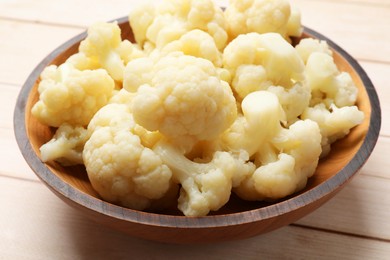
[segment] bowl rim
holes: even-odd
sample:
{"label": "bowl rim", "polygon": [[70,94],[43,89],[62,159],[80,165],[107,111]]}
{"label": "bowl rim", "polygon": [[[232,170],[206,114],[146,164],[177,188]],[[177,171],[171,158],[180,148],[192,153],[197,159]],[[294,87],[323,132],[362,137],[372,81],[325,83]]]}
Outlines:
{"label": "bowl rim", "polygon": [[[23,85],[16,102],[14,113],[14,132],[19,149],[29,166],[39,178],[49,187],[68,199],[88,209],[107,216],[122,220],[145,225],[164,227],[189,228],[227,227],[265,220],[294,211],[324,197],[333,192],[346,183],[354,175],[358,172],[368,159],[374,148],[378,139],[381,125],[381,113],[379,99],[375,89],[370,79],[364,70],[354,58],[343,49],[325,36],[309,28],[304,26],[304,32],[315,38],[327,41],[328,45],[346,59],[362,80],[370,102],[371,111],[369,128],[362,144],[349,163],[328,180],[309,190],[277,203],[251,210],[241,212],[199,217],[190,217],[146,212],[125,208],[102,200],[85,193],[67,183],[62,182],[58,176],[52,173],[48,167],[36,156],[30,156],[35,153],[28,138],[26,122],[26,106],[30,91],[43,70],[51,61],[63,51],[69,48],[83,39],[88,35],[86,30],[62,44],[44,58],[31,73]],[[109,21],[121,23],[128,21],[128,16]],[[71,194],[78,194],[76,197]]]}

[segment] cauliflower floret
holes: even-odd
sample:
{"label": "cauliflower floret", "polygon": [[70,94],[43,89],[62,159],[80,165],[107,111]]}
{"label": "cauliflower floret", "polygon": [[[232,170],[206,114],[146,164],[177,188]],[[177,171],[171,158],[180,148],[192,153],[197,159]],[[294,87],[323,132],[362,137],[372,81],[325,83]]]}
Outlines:
{"label": "cauliflower floret", "polygon": [[271,81],[267,79],[267,73],[264,66],[251,64],[244,64],[238,66],[236,71],[235,71],[233,80],[231,85],[234,89],[240,99],[242,99],[252,92],[266,89],[273,84]]}
{"label": "cauliflower floret", "polygon": [[87,141],[87,130],[83,127],[77,126],[75,127],[68,124],[63,124],[57,129],[55,134],[50,141],[46,143],[40,147],[41,157],[42,161],[47,162],[53,160],[57,161],[65,166],[83,164],[82,154],[85,142]]}
{"label": "cauliflower floret", "polygon": [[290,88],[286,88],[279,86],[269,86],[266,90],[275,94],[278,98],[280,103],[285,111],[286,115],[285,124],[289,125],[295,122],[302,113],[307,107],[309,103],[311,98],[311,94],[306,82],[297,82],[294,86]]}
{"label": "cauliflower floret", "polygon": [[173,173],[173,178],[181,184],[180,195],[178,201],[178,208],[187,216],[205,216],[211,211],[215,211],[219,209],[228,202],[231,192],[231,188],[240,184],[243,179],[255,169],[254,164],[245,162],[249,159],[247,154],[242,153],[236,156],[228,152],[216,152],[210,162],[206,163],[197,163],[188,159],[175,147],[165,142],[160,142],[154,147],[154,151],[159,154],[164,163],[168,165]]}
{"label": "cauliflower floret", "polygon": [[314,52],[309,57],[306,64],[305,73],[307,77],[307,80],[312,92],[311,106],[315,105],[321,102],[326,103],[328,107],[334,103],[337,107],[350,106],[354,105],[357,99],[358,90],[349,74],[345,72],[340,72],[334,62],[333,57],[325,53],[318,52]]}
{"label": "cauliflower floret", "polygon": [[[121,115],[118,116],[111,114],[111,110],[102,108],[99,112],[99,117],[93,117],[88,126],[89,137],[95,129],[102,125],[110,125],[114,127],[121,124]],[[155,143],[157,143],[162,137],[161,133],[157,131],[149,131],[137,124],[135,124],[132,130],[134,134],[140,137],[142,144],[146,147],[153,147]],[[124,89],[121,89],[110,99],[109,104],[122,104],[127,106],[130,112],[132,108],[132,101],[135,94],[128,91]]]}
{"label": "cauliflower floret", "polygon": [[189,55],[206,59],[210,60],[217,67],[222,67],[222,53],[218,49],[212,37],[204,31],[196,29],[188,32],[183,35],[180,39],[172,42],[166,45],[160,52],[167,54],[177,51],[179,51],[186,55]]}
{"label": "cauliflower floret", "polygon": [[89,178],[93,187],[105,200],[116,203],[131,208],[140,210],[149,208],[153,206],[153,202],[157,200],[171,200],[175,198],[174,193],[170,190],[178,188],[172,184],[172,172],[162,161],[160,157],[154,151],[149,148],[144,146],[139,136],[134,133],[135,123],[128,106],[124,104],[109,104],[97,112],[87,130],[91,132],[90,139],[86,142],[83,153],[83,158]]}
{"label": "cauliflower floret", "polygon": [[246,96],[241,105],[243,114],[239,116],[230,128],[223,133],[219,141],[224,150],[231,151],[237,151],[244,150],[251,156],[257,152],[268,139],[272,138],[279,129],[280,127],[280,120],[285,116],[276,95],[266,91],[256,91]]}
{"label": "cauliflower floret", "polygon": [[234,190],[237,195],[246,200],[273,200],[282,198],[300,190],[304,188],[308,178],[313,175],[317,166],[321,152],[321,137],[320,130],[317,124],[310,120],[300,120],[291,125],[289,129],[281,128],[274,137],[257,152],[255,164],[260,166],[236,188]]}
{"label": "cauliflower floret", "polygon": [[196,29],[202,30],[210,34],[220,51],[225,47],[227,40],[226,23],[222,9],[215,5],[212,0],[165,0],[158,4],[142,5],[132,11],[129,16],[129,20],[132,28],[133,28],[136,41],[142,46],[149,43],[160,49],[167,44],[173,41],[178,40],[181,36],[190,31]]}
{"label": "cauliflower floret", "polygon": [[310,119],[318,123],[320,127],[322,136],[322,152],[321,157],[325,156],[329,153],[331,144],[335,141],[347,135],[351,129],[362,122],[364,118],[364,114],[354,105],[357,99],[358,90],[351,77],[347,72],[340,72],[335,63],[333,57],[333,53],[326,42],[313,39],[304,39],[295,47],[306,64],[305,73],[312,95],[310,102],[310,107],[307,107],[300,117],[303,119]]}
{"label": "cauliflower floret", "polygon": [[131,109],[131,103],[135,94],[128,91],[122,88],[123,89],[117,90],[115,90],[114,93],[110,99],[108,103],[113,104],[111,103],[120,104],[127,104]]}
{"label": "cauliflower floret", "polygon": [[77,66],[84,67],[89,64],[96,66],[95,64],[99,64],[101,68],[105,69],[114,80],[122,82],[123,78],[123,72],[126,65],[130,60],[145,56],[144,55],[137,45],[133,44],[127,40],[121,41],[121,31],[116,22],[108,23],[99,22],[89,27],[87,38],[80,43],[79,50],[81,54],[74,62],[77,64],[86,64]]}
{"label": "cauliflower floret", "polygon": [[101,69],[101,65],[99,64],[98,60],[94,59],[91,58],[86,56],[85,53],[77,52],[69,57],[66,61],[66,63],[71,65],[75,68],[79,70],[92,70]]}
{"label": "cauliflower floret", "polygon": [[134,70],[138,73],[138,81],[144,83],[138,89],[133,101],[132,111],[136,122],[150,131],[158,131],[171,139],[181,140],[183,144],[190,148],[192,143],[201,140],[211,140],[215,138],[230,126],[236,118],[237,110],[235,99],[229,86],[226,82],[219,79],[217,71],[210,61],[192,56],[180,55],[164,56],[155,62],[146,60],[144,68],[149,68],[144,73],[130,61],[125,71],[134,74],[130,77],[126,77],[124,88],[130,91],[136,89],[131,78],[137,77]]}
{"label": "cauliflower floret", "polygon": [[310,38],[307,38],[300,40],[299,44],[295,46],[296,49],[298,53],[304,62],[306,64],[311,54],[315,52],[318,52],[327,54],[331,56],[333,54],[326,41]]}
{"label": "cauliflower floret", "polygon": [[45,68],[41,75],[41,80],[38,87],[39,97],[39,101],[32,107],[32,114],[41,122],[49,126],[58,127],[65,123],[81,126],[86,126],[94,115],[102,106],[106,105],[112,94],[115,83],[105,70],[101,69],[95,70],[85,70],[81,71],[76,69],[68,63],[64,63],[58,67],[54,65],[49,66]]}
{"label": "cauliflower floret", "polygon": [[292,11],[288,0],[248,0],[244,1],[240,0],[230,0],[230,5],[226,8],[225,15],[228,26],[228,32],[230,39],[233,39],[240,35],[252,32],[256,32],[261,34],[271,32],[278,33],[287,39],[290,36],[299,36],[302,32],[302,28],[300,20],[300,14],[299,10],[295,8]]}
{"label": "cauliflower floret", "polygon": [[[303,31],[303,27],[301,23],[301,14],[300,10],[296,7],[295,6],[291,6],[291,11],[289,19],[287,23],[287,33],[285,36],[286,39],[286,35],[290,37],[299,37],[302,35]],[[287,40],[289,40],[288,37]]]}
{"label": "cauliflower floret", "polygon": [[227,46],[223,53],[223,61],[224,67],[230,71],[233,78],[232,83],[232,87],[236,92],[239,98],[243,99],[247,95],[253,91],[268,89],[278,95],[279,99],[286,114],[287,121],[295,121],[298,116],[302,113],[304,108],[309,104],[310,98],[310,89],[305,81],[304,70],[304,65],[297,51],[277,33],[267,33],[263,34],[253,33],[243,35],[240,35]]}
{"label": "cauliflower floret", "polygon": [[279,35],[275,33],[266,33],[264,34],[252,33],[241,35],[231,42],[229,44],[224,50],[223,55],[223,65],[232,72],[232,75],[236,76],[237,70],[241,65],[255,65],[264,67],[267,79],[275,85],[280,85],[286,87],[290,87],[296,82],[304,80],[304,65],[296,50],[286,41]]}
{"label": "cauliflower floret", "polygon": [[364,113],[358,110],[357,106],[348,106],[339,108],[333,104],[329,109],[322,103],[315,106],[307,108],[302,115],[302,119],[310,119],[318,123],[319,127],[320,126],[322,138],[322,153],[321,157],[325,156],[329,153],[331,148],[331,144],[337,140],[342,138],[348,134],[352,128],[363,122],[364,118]]}

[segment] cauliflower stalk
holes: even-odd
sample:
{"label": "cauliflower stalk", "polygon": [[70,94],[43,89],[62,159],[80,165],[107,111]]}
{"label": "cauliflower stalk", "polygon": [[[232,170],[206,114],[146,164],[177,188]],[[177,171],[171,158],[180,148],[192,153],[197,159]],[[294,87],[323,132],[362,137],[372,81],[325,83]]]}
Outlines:
{"label": "cauliflower stalk", "polygon": [[207,163],[197,163],[188,159],[175,147],[165,142],[160,142],[155,146],[154,151],[159,154],[164,163],[168,165],[172,171],[175,181],[181,184],[180,195],[178,201],[178,208],[187,216],[202,216],[206,215],[211,211],[215,211],[219,209],[229,201],[232,187],[237,185],[249,174],[255,169],[253,163],[247,163],[248,155],[244,153],[234,155],[233,153],[219,151],[214,154],[212,160]]}

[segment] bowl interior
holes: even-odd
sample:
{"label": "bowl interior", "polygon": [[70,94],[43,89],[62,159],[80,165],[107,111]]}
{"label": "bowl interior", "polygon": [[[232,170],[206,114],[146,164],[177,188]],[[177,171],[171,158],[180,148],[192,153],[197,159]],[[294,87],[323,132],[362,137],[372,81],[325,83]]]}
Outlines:
{"label": "bowl interior", "polygon": [[[353,129],[347,137],[336,142],[332,147],[331,153],[324,159],[321,160],[314,176],[310,178],[306,188],[298,194],[303,194],[317,187],[333,177],[341,171],[352,159],[361,147],[368,131],[370,124],[371,112],[371,106],[369,97],[364,84],[357,70],[353,67],[348,59],[338,51],[334,49],[334,58],[340,70],[349,72],[359,90],[357,105],[364,112],[365,116],[364,122]],[[37,90],[39,79],[34,78],[32,82],[32,86],[26,101],[25,110],[25,124],[28,139],[36,156],[40,156],[39,147],[49,141],[54,134],[55,130],[38,122],[31,114],[31,108],[37,101],[39,97]],[[80,166],[72,167],[64,167],[54,162],[44,164],[52,173],[65,183],[73,187],[80,192],[101,200],[92,187],[89,181],[84,167]],[[243,201],[233,196],[230,202],[219,211],[212,214],[215,215],[242,212],[261,208],[273,204],[262,202],[251,202]],[[79,41],[69,46],[64,46],[58,49],[58,55],[49,60],[46,65],[53,64],[59,65],[63,62],[72,54],[77,52]],[[122,31],[122,38],[134,41],[131,29],[127,21],[123,20],[119,22]],[[176,209],[168,209],[158,213],[172,215],[182,215]],[[307,30],[306,30],[303,37],[320,37]],[[282,200],[288,200],[297,195],[295,194]]]}

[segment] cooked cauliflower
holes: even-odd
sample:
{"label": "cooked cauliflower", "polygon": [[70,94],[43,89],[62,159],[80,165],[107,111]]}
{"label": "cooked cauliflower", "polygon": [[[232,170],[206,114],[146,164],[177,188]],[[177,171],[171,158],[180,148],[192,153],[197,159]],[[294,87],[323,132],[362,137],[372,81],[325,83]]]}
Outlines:
{"label": "cooked cauliflower", "polygon": [[311,104],[312,106],[322,102],[329,105],[334,103],[337,107],[350,106],[356,103],[358,90],[351,77],[348,73],[339,71],[332,57],[326,53],[314,52],[309,57],[306,66],[305,73],[307,77],[307,80],[312,92],[312,99]]}
{"label": "cooked cauliflower", "polygon": [[290,15],[289,19],[287,23],[287,30],[286,35],[284,35],[285,38],[289,41],[290,41],[290,37],[299,37],[302,35],[303,31],[303,27],[301,23],[301,13],[299,9],[295,6],[291,6]]}
{"label": "cooked cauliflower", "polygon": [[293,9],[291,8],[288,0],[248,0],[244,1],[240,0],[230,0],[225,12],[226,22],[227,20],[229,38],[233,40],[239,35],[254,32],[260,33],[260,34],[272,32],[280,34],[287,39],[290,36],[300,36],[302,32],[302,28],[300,18],[300,13],[298,9]]}
{"label": "cooked cauliflower", "polygon": [[93,187],[103,199],[115,203],[131,208],[140,210],[152,207],[154,202],[158,200],[172,200],[177,197],[174,191],[177,187],[172,182],[172,173],[168,166],[164,164],[159,156],[154,151],[149,148],[144,146],[139,136],[134,133],[135,122],[128,106],[124,104],[108,104],[96,113],[88,130],[92,133],[83,150],[83,158],[89,178]]}
{"label": "cooked cauliflower", "polygon": [[244,150],[251,156],[257,152],[280,128],[280,122],[284,117],[284,113],[276,95],[266,91],[256,91],[246,96],[242,102],[242,115],[240,115],[229,129],[223,133],[219,141],[223,150],[232,151],[237,151]]}
{"label": "cooked cauliflower", "polygon": [[357,106],[347,106],[339,108],[335,105],[331,105],[328,109],[323,102],[315,106],[307,108],[302,115],[302,119],[310,119],[316,122],[319,126],[321,131],[322,139],[322,157],[326,156],[330,152],[331,144],[337,140],[342,138],[348,134],[352,128],[363,122],[364,118],[364,113],[358,110]]}
{"label": "cooked cauliflower", "polygon": [[265,69],[266,79],[276,85],[280,85],[284,87],[291,87],[296,82],[304,80],[304,65],[297,51],[286,41],[279,35],[275,33],[267,33],[263,34],[255,33],[249,33],[241,35],[231,42],[229,44],[224,50],[223,55],[223,63],[224,67],[230,70],[235,77],[240,66],[245,65],[254,65],[261,66]]}
{"label": "cooked cauliflower", "polygon": [[87,126],[94,114],[107,103],[112,94],[115,85],[112,79],[105,70],[101,69],[93,70],[86,70],[80,71],[68,63],[64,63],[58,67],[53,64],[44,69],[41,75],[41,80],[38,87],[39,97],[39,101],[32,107],[32,114],[41,122],[49,126],[58,127],[65,123],[75,126]]}
{"label": "cooked cauliflower", "polygon": [[331,56],[333,54],[326,41],[310,38],[305,38],[300,40],[299,45],[298,43],[295,47],[298,53],[304,62],[306,64],[311,54],[315,52],[318,52],[327,54]]}
{"label": "cooked cauliflower", "polygon": [[227,42],[226,23],[222,9],[215,4],[212,0],[165,0],[161,2],[162,3],[142,5],[132,11],[129,16],[129,20],[134,32],[136,41],[143,47],[147,42],[158,48],[162,48],[167,44],[178,39],[186,33],[195,29],[202,30],[206,32],[213,38],[218,49],[222,50],[225,46]]}
{"label": "cooked cauliflower", "polygon": [[270,90],[278,96],[281,103],[286,114],[286,120],[290,122],[295,121],[309,103],[310,99],[310,89],[305,81],[304,70],[304,64],[297,51],[277,33],[267,33],[263,34],[253,33],[243,35],[240,35],[227,46],[223,53],[223,61],[224,67],[230,71],[233,78],[232,83],[232,87],[236,92],[238,96],[242,99],[251,92],[259,90]]}
{"label": "cooked cauliflower", "polygon": [[74,58],[74,61],[79,67],[94,66],[99,63],[99,67],[105,69],[114,80],[122,82],[123,78],[123,72],[126,65],[130,60],[145,56],[137,45],[133,44],[127,40],[122,41],[121,36],[121,31],[116,22],[108,23],[99,22],[89,27],[87,38],[80,43],[79,50],[80,54]]}
{"label": "cooked cauliflower", "polygon": [[46,162],[54,160],[66,166],[72,165],[83,164],[82,154],[85,142],[87,141],[87,130],[83,127],[74,127],[68,124],[64,124],[59,127],[51,140],[40,147],[41,157],[42,161]]}
{"label": "cooked cauliflower", "polygon": [[229,85],[218,77],[217,71],[210,61],[192,56],[180,55],[164,56],[155,62],[151,61],[144,61],[144,72],[137,66],[139,59],[134,64],[130,62],[125,70],[132,74],[129,78],[125,77],[124,88],[130,91],[135,89],[133,78],[143,83],[138,89],[133,101],[132,111],[136,122],[150,131],[158,131],[172,139],[182,140],[184,145],[189,141],[189,146],[199,140],[211,140],[215,138],[230,126],[236,118],[237,111],[235,99]]}
{"label": "cooked cauliflower", "polygon": [[332,52],[326,42],[312,39],[304,39],[295,47],[306,64],[305,71],[309,87],[310,86],[312,97],[311,96],[310,106],[305,109],[301,116],[302,119],[310,119],[318,123],[320,127],[322,136],[322,157],[326,156],[330,150],[330,145],[335,141],[347,135],[351,129],[362,122],[364,118],[364,114],[354,105],[357,99],[358,90],[351,77],[347,72],[341,72],[337,67],[334,61]]}
{"label": "cooked cauliflower", "polygon": [[115,23],[96,23],[89,28],[86,39],[81,42],[79,50],[59,66],[49,65],[42,73],[38,88],[39,100],[32,108],[32,114],[43,124],[58,128],[51,140],[40,148],[43,162],[54,160],[64,165],[83,164],[93,188],[104,200],[137,210],[155,210],[175,206],[186,216],[204,216],[223,207],[228,201],[232,191],[245,200],[278,200],[303,189],[316,170],[320,157],[328,154],[332,143],[348,134],[350,130],[364,120],[364,115],[356,105],[358,90],[349,74],[341,71],[335,64],[332,51],[326,42],[313,39],[303,39],[294,48],[291,43],[292,38],[301,36],[302,31],[300,11],[284,0],[231,0],[225,12],[211,0],[164,0],[159,3],[139,6],[128,17],[137,43],[122,39],[120,27]]}
{"label": "cooked cauliflower", "polygon": [[285,197],[304,188],[308,178],[313,175],[317,166],[321,152],[321,136],[319,127],[314,121],[308,120],[300,120],[291,125],[288,129],[281,128],[275,134],[256,154],[255,164],[259,167],[237,187],[233,190],[237,195],[246,200],[273,200]]}
{"label": "cooked cauliflower", "polygon": [[180,196],[178,200],[178,208],[187,216],[205,216],[211,211],[216,211],[226,204],[230,197],[232,186],[240,184],[242,180],[254,170],[254,164],[245,162],[249,159],[246,153],[242,153],[236,156],[228,152],[216,152],[210,162],[206,163],[197,163],[188,159],[175,147],[165,142],[161,142],[155,146],[154,151],[159,154],[165,164],[169,166],[173,173],[174,179],[181,184]]}
{"label": "cooked cauliflower", "polygon": [[177,40],[172,42],[168,44],[163,48],[161,52],[168,54],[177,51],[179,51],[186,55],[189,55],[210,60],[216,67],[222,67],[222,53],[218,49],[213,39],[210,35],[203,31],[198,29],[196,29],[186,33]]}

